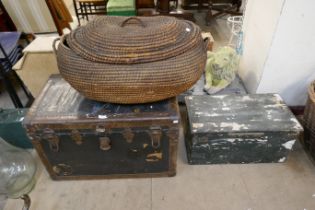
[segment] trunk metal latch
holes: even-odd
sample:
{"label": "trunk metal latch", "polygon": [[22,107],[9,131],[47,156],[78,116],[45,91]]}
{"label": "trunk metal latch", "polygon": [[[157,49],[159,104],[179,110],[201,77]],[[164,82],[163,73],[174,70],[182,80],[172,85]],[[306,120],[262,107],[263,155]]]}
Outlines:
{"label": "trunk metal latch", "polygon": [[45,128],[43,132],[43,139],[47,141],[48,141],[50,149],[54,152],[58,152],[59,150],[59,140],[60,142],[59,138],[52,129],[49,128]]}
{"label": "trunk metal latch", "polygon": [[162,130],[160,126],[151,126],[150,129],[149,134],[151,138],[151,143],[153,148],[159,148],[160,146],[162,134]]}
{"label": "trunk metal latch", "polygon": [[99,146],[101,150],[106,151],[110,150],[111,148],[111,141],[109,137],[101,137],[99,138],[100,144]]}
{"label": "trunk metal latch", "polygon": [[77,145],[81,145],[83,142],[82,136],[81,135],[79,131],[77,130],[72,130],[71,133],[71,138]]}
{"label": "trunk metal latch", "polygon": [[135,135],[132,131],[132,129],[130,128],[126,128],[123,132],[122,134],[125,139],[126,139],[127,143],[132,143],[133,139]]}

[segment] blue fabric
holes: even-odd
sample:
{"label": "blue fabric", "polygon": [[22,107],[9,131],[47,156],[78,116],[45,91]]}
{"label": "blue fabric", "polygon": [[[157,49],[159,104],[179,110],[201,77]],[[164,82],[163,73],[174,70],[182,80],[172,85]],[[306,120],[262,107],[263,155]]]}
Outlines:
{"label": "blue fabric", "polygon": [[[0,43],[4,50],[7,55],[10,55],[16,48],[21,35],[21,32],[0,32]],[[5,57],[2,51],[0,49],[0,59],[6,58]]]}

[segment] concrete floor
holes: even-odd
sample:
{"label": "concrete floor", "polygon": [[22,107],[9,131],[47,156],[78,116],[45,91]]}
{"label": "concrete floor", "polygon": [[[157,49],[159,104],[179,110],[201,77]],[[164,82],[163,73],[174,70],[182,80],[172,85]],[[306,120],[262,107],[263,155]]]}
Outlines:
{"label": "concrete floor", "polygon": [[[257,164],[197,165],[192,166],[187,164],[183,139],[181,138],[179,145],[177,175],[172,178],[100,180],[78,181],[52,181],[40,161],[37,176],[37,183],[30,195],[32,202],[31,210],[54,210],[58,209],[71,210],[83,209],[88,210],[211,210],[315,210],[315,166],[304,151],[300,144],[296,144],[286,163],[264,164]],[[18,200],[8,200],[4,210],[21,209],[22,202]]]}

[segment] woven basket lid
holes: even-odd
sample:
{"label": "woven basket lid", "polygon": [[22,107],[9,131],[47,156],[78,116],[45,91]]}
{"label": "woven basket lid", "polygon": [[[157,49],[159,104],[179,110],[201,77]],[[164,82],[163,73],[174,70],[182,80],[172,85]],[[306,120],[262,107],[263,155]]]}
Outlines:
{"label": "woven basket lid", "polygon": [[96,19],[83,27],[80,27],[70,33],[70,36],[67,37],[67,42],[70,48],[77,54],[83,58],[91,61],[116,64],[128,64],[149,62],[163,60],[184,53],[192,48],[202,41],[200,29],[192,22],[164,16],[146,17],[130,17],[104,16]]}

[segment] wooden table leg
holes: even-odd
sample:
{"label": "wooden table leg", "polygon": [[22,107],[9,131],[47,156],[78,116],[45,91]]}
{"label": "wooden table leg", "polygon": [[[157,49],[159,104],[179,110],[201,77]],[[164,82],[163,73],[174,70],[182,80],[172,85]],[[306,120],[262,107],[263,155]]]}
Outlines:
{"label": "wooden table leg", "polygon": [[[194,13],[181,11],[176,10],[174,11],[172,10],[171,12],[170,8],[169,4],[170,4],[169,0],[157,0],[159,1],[159,5],[157,9],[156,13],[151,14],[152,15],[160,15],[173,16],[175,17],[184,19],[189,20],[194,22],[195,20],[193,14]],[[150,14],[145,14],[143,15],[148,16],[150,16]]]}
{"label": "wooden table leg", "polygon": [[158,5],[160,6],[159,10],[160,14],[169,14],[170,10],[169,5],[169,0],[159,0],[160,4]]}

